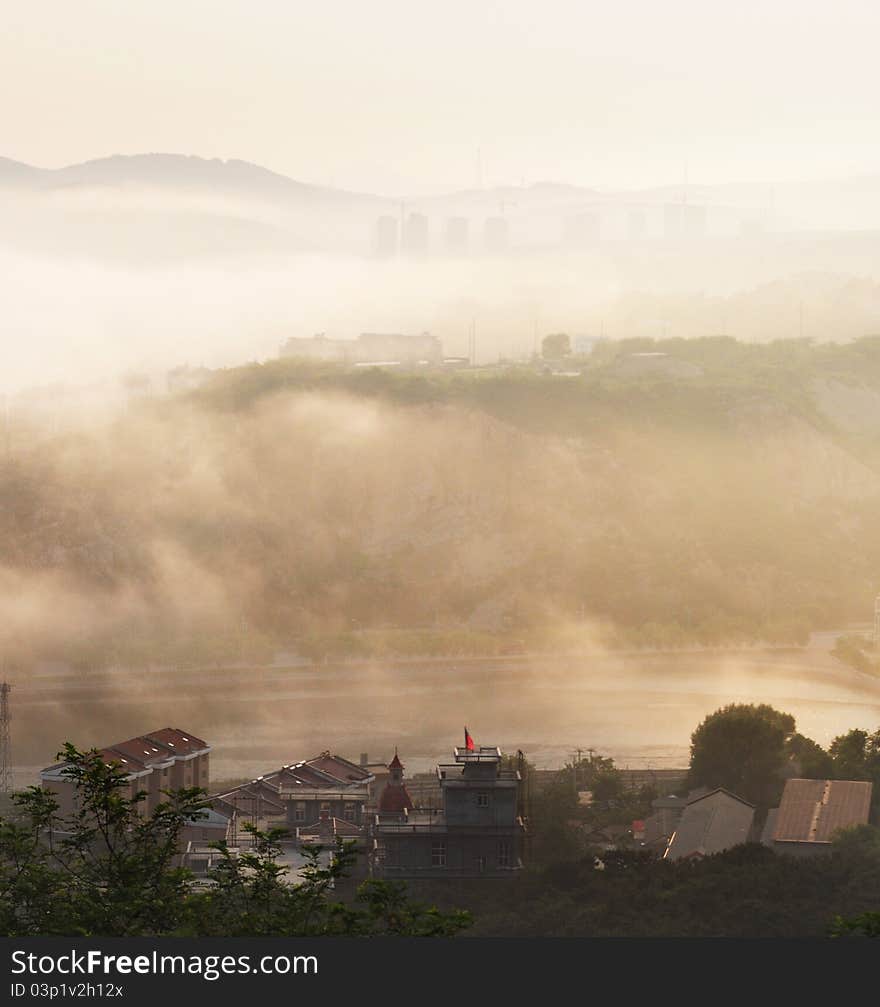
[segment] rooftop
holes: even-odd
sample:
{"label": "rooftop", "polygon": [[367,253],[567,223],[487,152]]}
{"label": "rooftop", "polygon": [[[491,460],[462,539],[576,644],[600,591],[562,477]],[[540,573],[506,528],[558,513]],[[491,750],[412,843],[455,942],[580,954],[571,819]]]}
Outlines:
{"label": "rooftop", "polygon": [[718,789],[688,802],[664,855],[666,859],[672,860],[718,853],[748,840],[754,816],[754,806],[726,790]]}
{"label": "rooftop", "polygon": [[868,823],[872,791],[872,783],[856,781],[789,779],[786,784],[776,817],[772,837],[775,842],[830,843],[836,830]]}
{"label": "rooftop", "polygon": [[[145,775],[155,768],[166,768],[181,759],[186,759],[210,752],[211,748],[207,743],[194,735],[176,728],[166,727],[150,733],[113,744],[99,750],[106,765],[116,762],[131,776]],[[41,777],[45,779],[57,779],[64,776],[64,771],[69,763],[61,762],[41,770]]]}

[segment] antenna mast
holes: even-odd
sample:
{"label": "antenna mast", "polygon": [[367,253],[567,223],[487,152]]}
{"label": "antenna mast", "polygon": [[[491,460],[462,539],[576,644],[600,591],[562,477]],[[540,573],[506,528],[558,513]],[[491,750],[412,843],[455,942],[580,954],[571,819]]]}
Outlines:
{"label": "antenna mast", "polygon": [[13,790],[10,731],[10,719],[9,696],[12,687],[5,681],[0,684],[0,794],[11,794]]}

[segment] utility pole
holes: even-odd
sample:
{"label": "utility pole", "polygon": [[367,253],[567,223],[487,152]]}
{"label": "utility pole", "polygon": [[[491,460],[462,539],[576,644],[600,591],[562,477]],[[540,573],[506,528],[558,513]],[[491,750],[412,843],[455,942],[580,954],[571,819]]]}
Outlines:
{"label": "utility pole", "polygon": [[10,736],[10,714],[9,697],[12,687],[5,681],[0,684],[0,794],[11,794],[13,790],[12,766]]}

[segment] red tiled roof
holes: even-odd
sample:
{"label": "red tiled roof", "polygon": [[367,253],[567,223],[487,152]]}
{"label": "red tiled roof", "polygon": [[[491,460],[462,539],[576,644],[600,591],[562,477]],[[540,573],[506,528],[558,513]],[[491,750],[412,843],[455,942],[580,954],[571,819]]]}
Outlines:
{"label": "red tiled roof", "polygon": [[210,748],[207,743],[193,735],[175,728],[164,728],[154,732],[112,744],[99,750],[102,758],[106,763],[117,762],[129,773],[140,773],[159,764],[166,763],[176,756],[186,756]]}
{"label": "red tiled roof", "polygon": [[394,757],[388,766],[388,770],[395,769],[403,770],[404,767],[399,758],[397,751],[395,750]]}
{"label": "red tiled roof", "polygon": [[390,783],[383,789],[379,803],[379,811],[386,813],[401,813],[405,810],[412,810],[414,805],[405,785]]}
{"label": "red tiled roof", "polygon": [[144,736],[146,738],[165,746],[177,755],[189,755],[209,747],[206,742],[189,733],[176,728],[164,728]]}

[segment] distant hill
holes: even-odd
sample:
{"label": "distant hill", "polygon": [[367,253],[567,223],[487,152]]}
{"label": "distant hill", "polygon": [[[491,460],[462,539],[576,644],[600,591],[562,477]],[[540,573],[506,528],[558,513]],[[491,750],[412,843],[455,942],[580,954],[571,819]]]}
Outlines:
{"label": "distant hill", "polygon": [[0,160],[0,184],[22,185],[39,189],[78,186],[112,186],[141,185],[159,187],[192,188],[243,194],[278,200],[293,200],[373,202],[377,197],[306,184],[240,159],[208,159],[196,156],[164,153],[148,153],[135,155],[114,155],[56,169],[42,169],[4,158]]}

